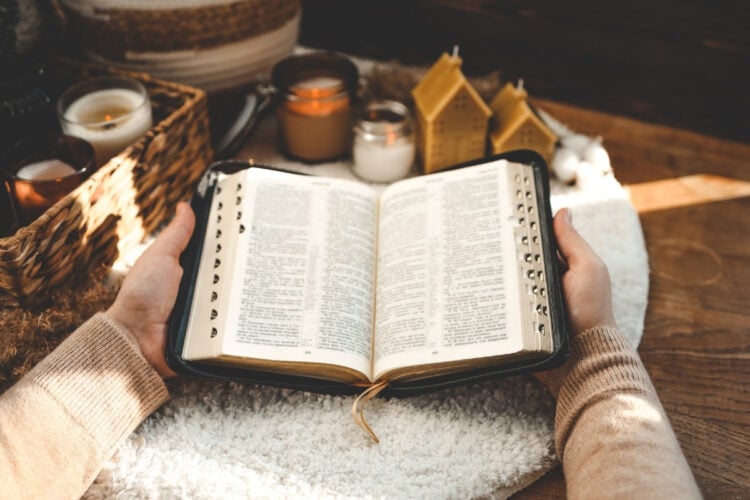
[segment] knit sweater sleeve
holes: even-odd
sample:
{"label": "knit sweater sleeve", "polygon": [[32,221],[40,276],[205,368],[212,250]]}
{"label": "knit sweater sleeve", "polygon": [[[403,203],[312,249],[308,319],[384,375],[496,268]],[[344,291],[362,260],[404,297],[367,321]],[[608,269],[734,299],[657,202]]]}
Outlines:
{"label": "knit sweater sleeve", "polygon": [[113,321],[101,312],[85,323],[23,378],[0,397],[0,478],[0,498],[79,498],[96,477],[104,461],[110,457],[120,443],[150,414],[167,400],[168,392],[161,378]]}
{"label": "knit sweater sleeve", "polygon": [[555,444],[565,475],[569,498],[700,498],[700,493],[651,381],[638,355],[618,330],[600,326],[577,335],[573,341],[571,359],[563,367],[551,372],[548,384],[553,393],[559,393],[555,421]]}

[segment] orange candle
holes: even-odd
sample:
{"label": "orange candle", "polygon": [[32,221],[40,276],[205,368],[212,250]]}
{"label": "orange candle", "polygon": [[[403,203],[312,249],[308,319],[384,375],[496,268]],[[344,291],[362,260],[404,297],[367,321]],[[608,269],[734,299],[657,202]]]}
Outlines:
{"label": "orange candle", "polygon": [[358,69],[349,58],[333,52],[312,52],[288,57],[273,66],[271,80],[275,95],[279,134],[284,151],[290,156],[308,162],[317,162],[336,159],[344,156],[350,152],[352,141],[353,101],[356,97],[359,78]]}
{"label": "orange candle", "polygon": [[327,160],[343,156],[350,150],[352,135],[352,111],[349,94],[343,80],[332,76],[316,76],[299,81],[290,86],[277,113],[283,142],[287,153],[294,157],[311,162]]}

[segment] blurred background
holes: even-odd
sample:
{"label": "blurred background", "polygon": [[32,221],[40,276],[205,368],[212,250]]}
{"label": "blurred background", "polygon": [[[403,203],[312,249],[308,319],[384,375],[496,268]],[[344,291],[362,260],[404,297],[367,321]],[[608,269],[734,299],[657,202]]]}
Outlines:
{"label": "blurred background", "polygon": [[640,0],[599,2],[591,0],[552,2],[540,0],[438,0],[355,2],[344,0],[304,0],[300,43],[379,59],[429,65],[441,51],[449,51],[454,43],[460,45],[466,74],[477,75],[499,70],[504,81],[524,78],[530,94],[744,142],[750,140],[749,124],[750,106],[750,3],[744,0]]}
{"label": "blurred background", "polygon": [[[112,9],[158,9],[229,3],[226,13],[186,19],[205,33],[202,40],[190,40],[182,25],[169,18],[145,28],[162,34],[152,42],[164,50],[180,49],[192,44],[219,45],[222,37],[234,42],[266,34],[266,62],[250,50],[245,57],[259,69],[287,53],[296,36],[301,45],[340,51],[381,60],[423,65],[432,64],[439,54],[459,44],[466,74],[477,77],[498,70],[505,81],[523,78],[532,95],[748,143],[750,60],[750,3],[744,0],[639,0],[546,2],[542,0],[380,0],[371,2],[340,0],[301,0],[286,0],[236,1],[124,0],[4,0],[0,6],[0,54],[29,50],[36,45],[59,50],[77,39],[79,44],[100,37],[88,48],[102,56],[128,44],[111,18]],[[72,12],[87,13],[69,22],[71,36],[61,36],[59,22],[50,21]],[[93,23],[81,24],[81,20],[107,17],[111,20],[102,33]],[[121,26],[137,24],[137,20],[124,17]],[[222,53],[228,64],[237,54]],[[173,70],[177,80],[180,72],[191,71],[187,67]]]}

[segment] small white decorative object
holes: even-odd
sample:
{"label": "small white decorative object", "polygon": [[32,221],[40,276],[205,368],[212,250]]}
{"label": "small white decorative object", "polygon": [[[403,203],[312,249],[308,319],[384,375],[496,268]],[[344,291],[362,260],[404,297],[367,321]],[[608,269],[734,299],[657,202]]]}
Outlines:
{"label": "small white decorative object", "polygon": [[561,141],[564,148],[572,150],[578,154],[578,155],[582,156],[584,151],[592,142],[592,138],[582,134],[572,133],[562,137]]}
{"label": "small white decorative object", "polygon": [[585,147],[581,156],[583,160],[596,166],[605,172],[611,171],[611,165],[609,156],[606,150],[602,145],[600,137],[593,140]]}
{"label": "small white decorative object", "polygon": [[602,144],[602,136],[592,137],[575,132],[540,109],[540,114],[545,122],[561,138],[550,164],[551,170],[560,181],[569,184],[577,183],[580,189],[584,189],[583,185],[590,186],[593,181],[598,181],[600,177],[608,176],[612,177],[612,169],[609,155]]}
{"label": "small white decorative object", "polygon": [[577,169],[580,162],[580,158],[576,152],[570,149],[564,148],[558,148],[555,153],[552,159],[552,169],[557,178],[562,182],[567,184],[576,181]]}
{"label": "small white decorative object", "polygon": [[596,185],[602,182],[606,174],[598,166],[588,162],[584,161],[577,166],[577,175],[576,184],[582,191],[596,189]]}

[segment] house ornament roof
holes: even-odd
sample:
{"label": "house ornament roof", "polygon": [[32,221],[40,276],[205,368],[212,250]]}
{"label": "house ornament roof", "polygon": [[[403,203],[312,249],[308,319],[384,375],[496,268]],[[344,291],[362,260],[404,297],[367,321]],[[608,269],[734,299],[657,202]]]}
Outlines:
{"label": "house ornament roof", "polygon": [[463,74],[461,70],[462,59],[458,57],[454,48],[454,55],[443,53],[436,63],[431,67],[423,78],[414,89],[412,93],[418,112],[428,121],[433,121],[457,93],[460,89],[465,88],[486,117],[491,116],[492,112]]}
{"label": "house ornament roof", "polygon": [[516,133],[517,129],[528,119],[554,143],[557,139],[554,133],[550,131],[544,122],[538,115],[536,111],[527,101],[527,93],[523,86],[523,80],[519,80],[518,86],[514,87],[512,83],[507,83],[496,96],[490,105],[499,123],[499,127],[490,133],[493,144],[503,142],[512,135]]}

